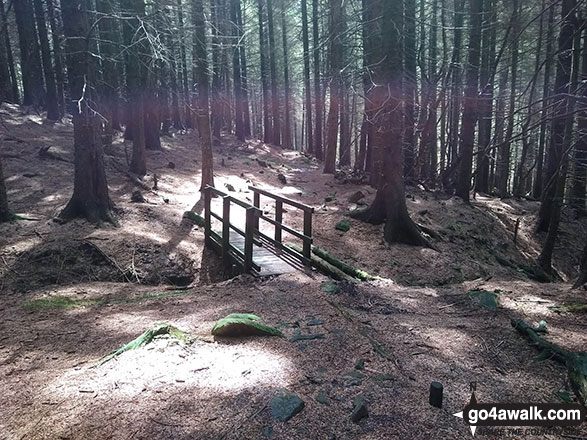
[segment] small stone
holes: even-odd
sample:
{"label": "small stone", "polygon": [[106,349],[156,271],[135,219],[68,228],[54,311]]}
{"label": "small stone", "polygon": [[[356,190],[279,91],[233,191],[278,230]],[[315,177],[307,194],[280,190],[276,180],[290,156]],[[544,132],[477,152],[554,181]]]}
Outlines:
{"label": "small stone", "polygon": [[284,175],[280,173],[277,176],[278,180],[283,184],[287,184],[287,180],[285,176],[286,175]]}
{"label": "small stone", "polygon": [[365,194],[361,191],[357,191],[350,196],[348,200],[351,203],[356,203],[360,200],[365,197]]}
{"label": "small stone", "polygon": [[367,404],[365,400],[362,396],[356,396],[353,402],[353,410],[351,415],[351,419],[353,423],[357,423],[364,418],[369,416]]}
{"label": "small stone", "polygon": [[145,203],[146,200],[145,199],[141,192],[138,190],[134,190],[131,196],[131,202],[136,203]]}
{"label": "small stone", "polygon": [[267,438],[272,438],[274,433],[273,432],[273,428],[271,427],[265,427],[263,431],[263,436]]}
{"label": "small stone", "polygon": [[236,191],[233,185],[229,183],[226,183],[225,186],[226,187],[228,191],[233,192],[235,192]]}
{"label": "small stone", "polygon": [[365,365],[365,361],[364,359],[360,359],[356,361],[355,364],[354,368],[358,370],[363,370]]}
{"label": "small stone", "polygon": [[305,405],[304,401],[298,396],[282,389],[270,402],[270,406],[273,419],[280,421],[287,421],[302,411]]}
{"label": "small stone", "polygon": [[318,394],[316,397],[316,401],[321,404],[330,406],[330,402],[324,393],[319,393]]}
{"label": "small stone", "polygon": [[343,220],[342,220],[335,225],[335,229],[338,230],[345,232],[349,231],[351,226],[349,221],[345,219]]}

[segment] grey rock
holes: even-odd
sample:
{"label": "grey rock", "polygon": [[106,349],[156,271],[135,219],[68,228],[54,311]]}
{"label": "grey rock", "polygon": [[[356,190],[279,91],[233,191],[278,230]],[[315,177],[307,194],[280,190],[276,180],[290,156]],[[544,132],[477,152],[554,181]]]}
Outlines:
{"label": "grey rock", "polygon": [[299,396],[284,390],[280,390],[276,396],[271,400],[270,405],[273,419],[280,421],[287,421],[302,411],[305,405],[304,401]]}

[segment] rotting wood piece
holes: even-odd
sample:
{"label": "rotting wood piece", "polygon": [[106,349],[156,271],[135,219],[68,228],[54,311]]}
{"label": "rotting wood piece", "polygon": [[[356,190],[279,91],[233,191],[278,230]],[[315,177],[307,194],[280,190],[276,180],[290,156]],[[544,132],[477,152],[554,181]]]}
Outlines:
{"label": "rotting wood piece", "polygon": [[569,351],[540,337],[533,328],[530,327],[525,321],[521,320],[512,319],[511,324],[518,332],[525,336],[540,350],[552,357],[565,364],[568,370],[568,377],[572,388],[580,403],[586,406],[587,400],[587,352],[575,352]]}

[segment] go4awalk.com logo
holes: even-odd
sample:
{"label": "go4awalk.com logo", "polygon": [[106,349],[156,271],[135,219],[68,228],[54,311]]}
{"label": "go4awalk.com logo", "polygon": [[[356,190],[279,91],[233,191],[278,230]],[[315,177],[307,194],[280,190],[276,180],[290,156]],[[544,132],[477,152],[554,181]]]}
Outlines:
{"label": "go4awalk.com logo", "polygon": [[475,385],[472,383],[472,393],[470,401],[463,411],[454,414],[455,417],[462,418],[465,424],[469,426],[474,437],[477,427],[563,427],[577,427],[583,423],[587,416],[587,409],[579,403],[521,403],[517,404],[505,403],[478,403],[475,394]]}

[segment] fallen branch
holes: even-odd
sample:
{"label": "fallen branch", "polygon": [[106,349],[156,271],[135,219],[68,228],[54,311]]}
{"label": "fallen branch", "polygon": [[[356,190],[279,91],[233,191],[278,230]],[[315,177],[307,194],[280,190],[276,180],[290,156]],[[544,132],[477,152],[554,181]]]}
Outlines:
{"label": "fallen branch", "polygon": [[565,305],[551,308],[551,310],[558,312],[566,312],[587,313],[587,304],[572,304],[568,305]]}
{"label": "fallen branch", "polygon": [[[329,276],[337,280],[342,281],[353,283],[357,281],[357,279],[346,273],[337,267],[331,264],[325,260],[321,258],[316,255],[312,254],[311,259],[312,264],[319,270]],[[287,244],[287,246],[296,251],[302,253],[302,249],[298,246],[294,244]]]}
{"label": "fallen branch", "polygon": [[365,281],[376,279],[377,278],[364,271],[342,261],[332,255],[325,250],[320,248],[316,246],[312,246],[312,252],[327,262],[341,270],[348,275],[352,277],[360,280]]}
{"label": "fallen branch", "polygon": [[551,357],[565,364],[568,370],[568,377],[572,388],[580,403],[586,406],[587,400],[587,353],[583,352],[575,352],[569,351],[540,337],[533,328],[530,327],[525,321],[512,319],[511,324],[518,332],[525,336],[540,350],[544,353],[544,356]]}

